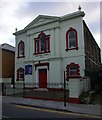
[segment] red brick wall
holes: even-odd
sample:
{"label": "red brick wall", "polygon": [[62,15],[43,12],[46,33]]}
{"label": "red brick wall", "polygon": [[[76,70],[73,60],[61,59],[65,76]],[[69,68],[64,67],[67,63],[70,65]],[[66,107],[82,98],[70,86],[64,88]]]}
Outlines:
{"label": "red brick wall", "polygon": [[85,64],[87,65],[85,65],[87,70],[94,70],[100,67],[101,63],[101,54],[100,49],[93,36],[86,25],[85,22],[83,22],[84,26],[84,36],[85,50],[85,56],[86,54],[85,59]]}
{"label": "red brick wall", "polygon": [[[2,56],[0,51],[0,54],[2,57],[1,56],[2,60],[2,65],[1,63],[2,67],[2,69],[1,69],[0,70],[0,77],[5,78],[9,78],[13,76],[14,70],[14,65],[15,57],[15,53],[7,50],[2,50]],[[0,68],[1,68],[1,67],[0,65]],[[1,60],[1,59],[0,58],[0,60]],[[2,72],[2,75],[1,73]],[[1,70],[2,70],[2,71],[1,71]]]}

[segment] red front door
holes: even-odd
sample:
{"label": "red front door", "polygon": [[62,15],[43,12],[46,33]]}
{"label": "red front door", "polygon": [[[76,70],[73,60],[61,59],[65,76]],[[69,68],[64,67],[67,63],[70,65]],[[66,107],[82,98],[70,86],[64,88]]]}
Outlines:
{"label": "red front door", "polygon": [[39,69],[39,88],[46,88],[47,86],[47,69]]}

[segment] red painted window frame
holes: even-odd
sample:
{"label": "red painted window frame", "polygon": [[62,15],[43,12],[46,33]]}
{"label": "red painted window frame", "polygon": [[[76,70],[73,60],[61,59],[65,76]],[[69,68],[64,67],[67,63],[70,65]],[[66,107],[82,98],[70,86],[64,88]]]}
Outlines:
{"label": "red painted window frame", "polygon": [[[78,64],[72,63],[70,65],[69,63],[66,67],[66,80],[69,80],[69,78],[76,78],[80,77],[80,66]],[[77,69],[77,73],[73,75],[69,75],[70,71],[69,72],[70,68],[71,67],[76,67]]]}
{"label": "red painted window frame", "polygon": [[[24,81],[24,68],[19,68],[17,71],[17,81]],[[23,72],[23,78],[21,80],[19,76],[20,73],[18,72]]]}
{"label": "red painted window frame", "polygon": [[[38,36],[37,38],[34,38],[34,42],[35,44],[34,49],[35,47],[34,51],[34,55],[38,54],[49,53],[50,51],[50,35],[47,35],[43,32],[41,32]],[[44,40],[44,47],[45,45],[44,51],[39,50],[41,49],[40,42],[41,44],[40,39],[40,38],[43,34]],[[35,50],[37,49],[36,42],[38,42],[38,52]],[[48,42],[48,51],[46,48],[47,40]]]}
{"label": "red painted window frame", "polygon": [[[23,41],[20,41],[19,45],[18,43],[18,57],[16,58],[24,58],[25,56],[25,45]],[[23,54],[24,55],[20,56],[20,49],[21,45],[23,48]]]}
{"label": "red painted window frame", "polygon": [[[74,49],[78,50],[78,36],[77,31],[73,28],[71,27],[66,33],[66,51],[71,50],[76,50]],[[69,40],[68,36],[69,32],[72,32],[73,30],[76,34],[76,47],[71,48],[67,47],[69,46]]]}

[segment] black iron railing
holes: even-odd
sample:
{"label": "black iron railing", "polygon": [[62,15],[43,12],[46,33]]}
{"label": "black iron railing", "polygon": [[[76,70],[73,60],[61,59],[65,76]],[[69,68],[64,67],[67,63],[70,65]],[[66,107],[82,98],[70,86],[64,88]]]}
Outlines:
{"label": "black iron railing", "polygon": [[[39,83],[26,83],[22,82],[24,83],[16,83],[13,85],[10,83],[4,83],[2,89],[4,95],[16,95],[22,93],[22,96],[25,96],[26,92],[30,90],[34,91],[38,89],[39,89]],[[60,83],[56,82],[54,83],[47,83],[47,88],[44,89],[51,89],[60,90],[64,90],[64,86],[65,88],[64,83]],[[68,83],[66,83],[66,90],[68,90]]]}

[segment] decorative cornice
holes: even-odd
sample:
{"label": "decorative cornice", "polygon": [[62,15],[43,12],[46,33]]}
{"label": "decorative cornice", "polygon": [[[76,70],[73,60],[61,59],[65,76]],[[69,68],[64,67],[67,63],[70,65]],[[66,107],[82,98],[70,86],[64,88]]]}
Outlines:
{"label": "decorative cornice", "polygon": [[[27,32],[27,30],[32,29],[36,27],[42,26],[45,25],[56,22],[60,22],[71,19],[78,17],[84,17],[85,15],[85,13],[80,11],[76,11],[78,12],[71,13],[60,17],[52,16],[40,15],[37,17],[29,24],[22,30],[16,32],[12,34],[15,35],[21,34]],[[32,25],[38,21],[40,19],[45,19],[45,20],[45,21],[45,22],[41,22],[40,24],[40,21],[37,25],[36,23],[33,27]],[[46,21],[46,20],[49,20],[50,21]]]}

